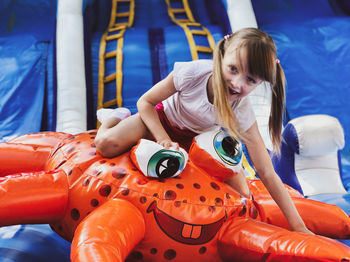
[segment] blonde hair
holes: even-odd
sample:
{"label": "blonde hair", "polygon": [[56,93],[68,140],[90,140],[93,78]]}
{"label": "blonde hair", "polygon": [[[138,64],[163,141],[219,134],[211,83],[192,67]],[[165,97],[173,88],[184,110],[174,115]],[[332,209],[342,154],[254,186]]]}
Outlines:
{"label": "blonde hair", "polygon": [[213,74],[214,106],[222,125],[233,135],[238,138],[243,138],[241,130],[237,119],[232,109],[229,99],[229,90],[223,77],[222,61],[226,52],[235,51],[238,57],[238,61],[242,64],[240,53],[241,50],[245,50],[249,74],[262,80],[270,83],[272,88],[272,96],[271,111],[269,119],[269,129],[274,151],[279,154],[280,148],[283,116],[285,103],[285,78],[283,70],[278,62],[275,43],[269,35],[259,29],[253,28],[244,28],[221,40],[217,45],[214,51],[213,58]]}

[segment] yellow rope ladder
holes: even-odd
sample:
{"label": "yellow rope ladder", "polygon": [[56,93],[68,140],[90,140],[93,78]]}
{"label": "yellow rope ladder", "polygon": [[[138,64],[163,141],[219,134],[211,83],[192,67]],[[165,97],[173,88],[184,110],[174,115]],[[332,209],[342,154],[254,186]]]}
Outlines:
{"label": "yellow rope ladder", "polygon": [[[188,41],[192,57],[193,60],[197,60],[199,56],[198,55],[199,52],[204,53],[212,53],[215,46],[215,42],[210,32],[207,28],[203,26],[194,19],[190,8],[187,0],[182,0],[182,8],[172,8],[171,0],[165,0],[168,8],[168,13],[173,22],[183,28]],[[196,45],[194,38],[194,34],[195,35],[203,36],[207,38],[208,46],[202,46]],[[180,16],[181,18],[176,18]]]}
{"label": "yellow rope ladder", "polygon": [[[122,70],[123,58],[123,50],[124,34],[127,28],[132,26],[134,19],[134,14],[135,0],[113,0],[112,4],[111,15],[109,25],[107,29],[101,38],[99,54],[99,65],[98,86],[98,90],[97,109],[114,106],[121,107],[122,105],[122,86],[123,74]],[[116,98],[105,102],[104,99],[104,89],[106,84],[113,81],[116,81]],[[116,69],[115,73],[105,76],[105,65],[107,59],[116,59]],[[116,50],[106,53],[106,47],[108,42],[117,41]],[[118,4],[126,4],[129,8],[129,12],[118,12]],[[128,18],[126,22],[118,22],[118,17],[123,19]]]}

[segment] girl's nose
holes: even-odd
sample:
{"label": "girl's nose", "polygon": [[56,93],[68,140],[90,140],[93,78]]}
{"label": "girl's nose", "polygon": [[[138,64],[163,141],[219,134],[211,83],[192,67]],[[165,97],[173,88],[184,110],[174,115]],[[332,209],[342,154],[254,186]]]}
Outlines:
{"label": "girl's nose", "polygon": [[238,76],[233,78],[232,77],[231,82],[232,86],[236,89],[236,91],[240,92],[242,88],[243,84],[241,77]]}

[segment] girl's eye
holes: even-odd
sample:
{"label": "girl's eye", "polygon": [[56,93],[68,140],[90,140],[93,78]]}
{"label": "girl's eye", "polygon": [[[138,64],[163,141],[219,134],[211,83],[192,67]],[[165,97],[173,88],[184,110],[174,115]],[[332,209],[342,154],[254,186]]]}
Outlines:
{"label": "girl's eye", "polygon": [[247,77],[248,82],[251,84],[255,84],[256,82],[256,80],[250,77]]}
{"label": "girl's eye", "polygon": [[237,68],[234,66],[230,66],[230,70],[233,72],[237,72]]}

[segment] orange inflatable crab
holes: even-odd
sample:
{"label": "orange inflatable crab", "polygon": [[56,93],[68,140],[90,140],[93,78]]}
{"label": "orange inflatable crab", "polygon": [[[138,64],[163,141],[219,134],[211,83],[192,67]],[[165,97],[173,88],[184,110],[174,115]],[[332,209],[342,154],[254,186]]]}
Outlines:
{"label": "orange inflatable crab", "polygon": [[[65,239],[72,241],[71,254],[72,261],[241,261],[350,261],[350,248],[336,241],[325,237],[306,235],[288,230],[288,225],[280,211],[259,180],[248,181],[253,196],[249,199],[242,197],[226,184],[205,170],[205,165],[196,165],[200,159],[211,166],[212,171],[214,161],[209,159],[209,155],[194,143],[187,164],[178,176],[167,178],[154,178],[144,176],[140,171],[141,166],[134,154],[137,148],[132,151],[111,159],[102,158],[96,151],[94,143],[95,131],[74,135],[52,132],[27,135],[0,145],[0,226],[6,225],[36,223],[50,223],[53,229]],[[292,189],[288,188],[298,209],[309,229],[318,234],[335,238],[350,238],[350,220],[338,207],[306,199]],[[162,158],[161,162],[152,166],[164,171],[175,166],[166,159]]]}

